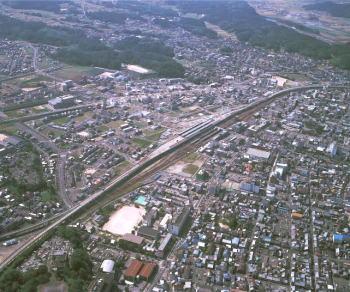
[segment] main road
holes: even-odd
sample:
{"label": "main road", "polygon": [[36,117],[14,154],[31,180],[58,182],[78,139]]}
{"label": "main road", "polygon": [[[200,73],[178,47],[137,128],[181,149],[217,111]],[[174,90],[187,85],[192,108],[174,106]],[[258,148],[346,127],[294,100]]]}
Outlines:
{"label": "main road", "polygon": [[[160,167],[168,166],[174,163],[173,155],[179,152],[181,156],[186,155],[188,147],[194,140],[201,142],[201,138],[205,139],[216,126],[227,127],[233,120],[253,115],[255,112],[259,111],[271,103],[277,98],[286,95],[290,93],[312,89],[321,89],[325,85],[312,85],[310,86],[296,87],[279,91],[267,97],[246,106],[240,109],[227,114],[209,124],[205,127],[187,137],[179,137],[174,139],[174,143],[169,143],[169,147],[164,147],[162,151],[157,152],[142,162],[136,165],[125,173],[111,181],[104,189],[100,190],[67,211],[63,216],[58,218],[57,221],[48,226],[32,238],[31,240],[24,244],[8,257],[0,264],[0,271],[8,265],[18,256],[58,226],[67,222],[88,209],[93,203],[97,204],[104,194],[107,194],[114,190],[115,187],[120,187],[125,185],[139,176],[144,179],[153,175],[160,169],[156,167],[152,168],[155,165],[160,164]],[[350,88],[350,86],[328,86],[332,88]],[[141,176],[145,171],[146,175]]]}
{"label": "main road", "polygon": [[67,158],[67,153],[63,151],[53,142],[44,135],[38,131],[30,127],[23,123],[15,123],[16,127],[20,130],[29,134],[36,139],[40,149],[40,144],[43,143],[46,145],[54,152],[58,155],[57,163],[56,178],[57,191],[64,204],[69,208],[73,207],[73,203],[67,194],[66,190],[65,175],[65,166]]}
{"label": "main road", "polygon": [[19,122],[23,122],[27,121],[40,119],[45,117],[59,114],[64,113],[66,113],[83,109],[91,109],[95,108],[99,104],[97,103],[91,103],[89,104],[76,106],[63,109],[60,109],[42,113],[28,115],[26,116],[14,118],[6,118],[0,119],[0,125],[3,124],[7,124]]}

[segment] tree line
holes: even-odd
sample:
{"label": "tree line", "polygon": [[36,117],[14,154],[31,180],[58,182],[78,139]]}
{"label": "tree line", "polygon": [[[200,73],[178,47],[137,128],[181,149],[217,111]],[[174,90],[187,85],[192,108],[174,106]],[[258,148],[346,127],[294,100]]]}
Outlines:
{"label": "tree line", "polygon": [[191,33],[195,35],[201,36],[205,36],[211,38],[215,38],[217,37],[217,33],[207,28],[204,21],[203,20],[185,17],[179,17],[181,18],[171,21],[165,18],[154,18],[153,23],[159,26],[167,29],[172,28],[176,28],[178,27],[190,32]]}
{"label": "tree line", "polygon": [[185,1],[169,0],[168,3],[175,5],[185,12],[201,14],[205,15],[204,19],[219,26],[226,31],[235,33],[239,40],[244,42],[248,42],[254,45],[259,46],[278,51],[283,49],[288,52],[299,53],[306,56],[318,59],[329,59],[335,65],[345,69],[350,69],[350,44],[338,45],[330,45],[327,43],[310,36],[305,35],[287,27],[279,25],[256,13],[255,9],[250,6],[245,2],[241,1],[214,1],[210,0],[206,1]]}
{"label": "tree line", "polygon": [[136,37],[132,38],[127,38],[119,42],[114,48],[106,45],[96,38],[86,36],[82,31],[68,28],[49,26],[43,23],[37,22],[26,22],[0,14],[0,37],[12,40],[21,40],[58,47],[51,57],[65,63],[73,65],[101,67],[111,69],[120,69],[122,63],[130,63],[144,66],[155,71],[159,76],[168,77],[182,77],[185,71],[182,65],[173,59],[174,54],[172,48],[165,46],[162,42],[149,37],[140,40]]}
{"label": "tree line", "polygon": [[324,1],[326,2],[316,3],[302,6],[307,10],[315,10],[327,12],[333,16],[338,17],[350,18],[350,3],[336,3],[329,1]]}

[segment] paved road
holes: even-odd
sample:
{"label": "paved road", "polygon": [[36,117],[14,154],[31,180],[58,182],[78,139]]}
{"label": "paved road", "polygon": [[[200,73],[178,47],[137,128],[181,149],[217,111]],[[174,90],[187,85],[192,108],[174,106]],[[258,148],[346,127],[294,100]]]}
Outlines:
{"label": "paved road", "polygon": [[0,125],[2,124],[6,124],[20,122],[34,120],[40,119],[45,117],[54,115],[82,109],[93,108],[97,108],[95,107],[99,104],[97,103],[89,103],[89,104],[70,107],[64,109],[54,110],[49,112],[34,114],[29,115],[16,118],[1,119],[0,121]]}
{"label": "paved road", "polygon": [[60,197],[66,206],[70,208],[74,206],[74,203],[69,196],[69,194],[66,189],[66,171],[67,153],[65,152],[61,152],[58,157],[57,166],[56,165],[57,173],[56,180],[58,191],[58,193]]}
{"label": "paved road", "polygon": [[53,142],[47,137],[38,131],[22,123],[16,123],[16,127],[23,132],[30,134],[33,137],[40,143],[47,145],[53,152],[58,153],[60,152],[60,150],[54,142]]}
{"label": "paved road", "polygon": [[[52,151],[59,155],[57,165],[57,173],[56,178],[58,190],[58,193],[64,203],[68,208],[72,207],[72,203],[69,199],[66,194],[65,187],[65,165],[67,157],[65,153],[60,153],[62,152],[57,146],[57,145],[40,132],[28,126],[23,123],[16,123],[16,128],[24,132],[29,134],[36,139],[38,144],[43,143],[49,147]],[[41,149],[40,145],[36,146]],[[5,115],[4,113],[4,117],[8,117]]]}
{"label": "paved road", "polygon": [[37,71],[37,63],[38,55],[37,57],[38,53],[38,48],[34,46],[31,43],[30,46],[33,50],[33,60],[32,64],[35,71]]}
{"label": "paved road", "polygon": [[58,82],[62,82],[63,80],[63,79],[49,73],[44,70],[40,69],[38,65],[38,54],[39,48],[31,44],[28,45],[33,49],[33,65],[34,71],[38,74],[49,77],[50,78],[57,81]]}
{"label": "paved road", "polygon": [[[158,162],[162,158],[166,157],[175,151],[179,151],[192,140],[186,139],[172,146],[155,156],[150,160],[146,161],[135,166],[121,176],[114,179],[102,190],[95,193],[71,209],[62,217],[35,236],[32,240],[12,254],[0,264],[0,271],[14,260],[19,255],[25,250],[33,245],[37,241],[44,237],[47,233],[66,221],[76,214],[88,205],[93,202],[107,191],[111,190],[117,183],[125,183],[125,180],[130,180],[139,174],[147,167]],[[324,85],[314,85],[312,86],[298,87],[280,91],[273,94],[261,101],[264,105],[267,101],[271,102],[275,99],[291,92],[313,89],[322,88]],[[213,126],[219,125],[226,122],[228,119],[236,117],[238,115],[243,113],[241,109],[238,113],[232,112],[231,114],[224,117],[220,120],[213,122],[212,126],[209,126],[201,131],[198,136],[206,133],[212,130]],[[245,110],[249,112],[256,107],[259,111],[262,105],[258,103],[254,103],[247,106]],[[348,89],[350,86],[346,86]]]}
{"label": "paved road", "polygon": [[38,131],[22,123],[16,123],[16,127],[22,131],[28,133],[38,141],[38,143],[43,143],[46,145],[54,152],[59,155],[58,156],[56,170],[56,182],[58,194],[65,205],[70,208],[74,205],[72,201],[69,197],[66,191],[66,176],[65,167],[67,159],[67,153],[62,151],[57,145],[44,135]]}

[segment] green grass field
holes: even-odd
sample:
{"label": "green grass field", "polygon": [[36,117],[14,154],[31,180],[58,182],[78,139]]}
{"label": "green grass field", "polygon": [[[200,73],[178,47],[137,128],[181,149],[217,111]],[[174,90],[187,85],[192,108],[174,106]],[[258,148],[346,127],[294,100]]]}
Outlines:
{"label": "green grass field", "polygon": [[198,171],[199,167],[193,164],[189,164],[185,166],[183,170],[184,173],[187,173],[193,175]]}
{"label": "green grass field", "polygon": [[52,81],[52,79],[48,77],[39,75],[37,75],[32,78],[23,80],[20,84],[21,87],[24,88],[31,88],[40,87],[42,82],[51,81]]}
{"label": "green grass field", "polygon": [[6,115],[11,118],[15,118],[23,116],[24,114],[22,110],[11,110],[13,111],[8,111],[7,110]]}
{"label": "green grass field", "polygon": [[158,130],[154,130],[156,131],[151,130],[149,131],[145,131],[145,139],[154,141],[158,141],[160,138],[162,134],[165,130],[166,129],[160,129]]}
{"label": "green grass field", "polygon": [[36,114],[36,113],[40,113],[47,112],[48,110],[46,107],[42,106],[36,106],[32,108],[31,107],[31,111]]}
{"label": "green grass field", "polygon": [[109,130],[109,127],[105,125],[101,125],[96,128],[101,132],[104,132]]}
{"label": "green grass field", "polygon": [[149,147],[152,143],[151,141],[143,139],[144,138],[135,138],[132,140],[134,144],[135,144],[141,148],[145,148]]}
{"label": "green grass field", "polygon": [[129,161],[126,161],[126,160],[122,162],[113,168],[114,172],[115,172],[115,176],[117,176],[121,175],[132,166]]}
{"label": "green grass field", "polygon": [[56,198],[55,194],[51,193],[53,192],[48,191],[44,191],[40,193],[41,199],[44,202],[56,201]]}
{"label": "green grass field", "polygon": [[92,67],[76,66],[71,66],[67,65],[61,69],[54,72],[54,75],[59,78],[67,80],[74,80],[74,81],[78,80],[84,76],[92,76],[100,74],[104,72],[104,70],[99,68]]}
{"label": "green grass field", "polygon": [[199,158],[199,154],[197,153],[192,153],[190,154],[183,159],[183,161],[189,163],[193,163],[195,161]]}
{"label": "green grass field", "polygon": [[53,121],[54,123],[58,125],[62,125],[66,124],[69,120],[69,118],[67,117],[63,117],[59,118]]}
{"label": "green grass field", "polygon": [[13,125],[0,125],[0,133],[2,133],[10,135],[16,135],[17,131],[17,128]]}
{"label": "green grass field", "polygon": [[116,120],[118,121],[112,121],[106,124],[105,124],[108,128],[115,129],[119,129],[121,125],[125,123],[125,122],[121,120]]}
{"label": "green grass field", "polygon": [[75,118],[75,121],[79,123],[89,119],[93,116],[93,113],[91,112],[85,112],[84,114]]}

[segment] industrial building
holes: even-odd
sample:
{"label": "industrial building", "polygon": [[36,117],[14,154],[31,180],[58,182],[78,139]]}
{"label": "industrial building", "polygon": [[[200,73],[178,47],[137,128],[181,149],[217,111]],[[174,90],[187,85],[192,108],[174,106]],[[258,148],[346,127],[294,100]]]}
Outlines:
{"label": "industrial building", "polygon": [[126,280],[134,282],[135,281],[137,276],[143,265],[141,261],[134,259],[129,266],[124,272],[124,276]]}
{"label": "industrial building", "polygon": [[146,226],[141,226],[137,232],[138,236],[140,236],[153,240],[155,240],[159,238],[159,232],[156,230],[150,227]]}
{"label": "industrial building", "polygon": [[263,149],[253,148],[248,148],[247,153],[248,156],[252,159],[258,159],[267,160],[269,159],[271,154],[270,153],[269,151],[261,150]]}
{"label": "industrial building", "polygon": [[190,215],[190,208],[188,207],[184,207],[184,208],[182,211],[171,224],[170,223],[168,228],[170,233],[174,235],[179,236],[179,235],[183,229]]}
{"label": "industrial building", "polygon": [[132,283],[133,283],[139,278],[143,280],[148,281],[151,279],[155,272],[157,268],[157,264],[152,262],[146,262],[146,263],[136,259],[133,259],[127,269],[124,272],[124,276],[126,280]]}
{"label": "industrial building", "polygon": [[58,97],[57,97],[48,101],[49,106],[50,106],[54,109],[61,109],[74,106],[75,104],[75,97],[71,95],[64,95],[66,96]]}
{"label": "industrial building", "polygon": [[126,234],[119,240],[127,242],[131,244],[137,245],[138,246],[142,244],[144,240],[144,238],[130,233],[128,233]]}
{"label": "industrial building", "polygon": [[172,238],[172,234],[170,233],[168,233],[161,242],[158,248],[157,253],[156,253],[158,257],[164,257],[165,254],[168,247],[170,243]]}
{"label": "industrial building", "polygon": [[107,259],[103,261],[101,265],[101,270],[105,273],[113,273],[114,269],[114,265],[115,265],[114,261],[109,259]]}
{"label": "industrial building", "polygon": [[157,264],[150,262],[145,264],[144,264],[142,268],[139,273],[140,278],[146,281],[149,281],[151,279],[155,272],[157,267]]}

